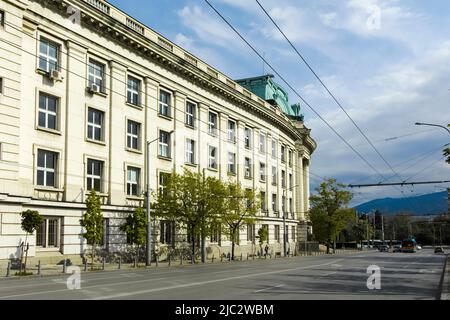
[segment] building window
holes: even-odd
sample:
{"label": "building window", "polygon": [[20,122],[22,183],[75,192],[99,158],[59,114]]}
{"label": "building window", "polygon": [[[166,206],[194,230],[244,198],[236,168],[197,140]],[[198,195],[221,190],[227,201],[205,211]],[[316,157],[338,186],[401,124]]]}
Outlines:
{"label": "building window", "polygon": [[289,150],[288,153],[288,163],[290,167],[292,167],[293,161],[293,154],[292,150]]}
{"label": "building window", "polygon": [[0,11],[0,26],[3,27],[4,27],[5,23],[5,12],[1,10]]}
{"label": "building window", "polygon": [[266,138],[265,134],[261,133],[259,137],[259,149],[260,153],[265,153],[266,151]]}
{"label": "building window", "polygon": [[88,139],[99,141],[104,141],[103,135],[104,116],[104,112],[92,108],[88,108],[88,124],[87,128],[88,132],[87,135]]}
{"label": "building window", "polygon": [[286,157],[285,150],[286,152],[285,148],[286,149],[284,145],[281,145],[281,160],[283,163],[286,162]]}
{"label": "building window", "polygon": [[160,131],[159,140],[159,155],[163,157],[169,158],[171,157],[170,142],[170,132]]}
{"label": "building window", "polygon": [[292,226],[291,229],[291,235],[292,241],[296,241],[296,230],[295,226]]}
{"label": "building window", "polygon": [[127,102],[131,104],[136,106],[140,105],[140,99],[141,81],[138,79],[131,76],[128,76],[127,87]]}
{"label": "building window", "polygon": [[56,97],[50,96],[39,92],[39,101],[38,124],[39,127],[54,130],[58,130],[58,100]]}
{"label": "building window", "polygon": [[4,81],[3,77],[0,77],[0,95],[3,94],[4,94]]}
{"label": "building window", "polygon": [[235,142],[236,142],[236,122],[229,120],[228,123],[228,141]]}
{"label": "building window", "polygon": [[88,77],[89,83],[89,88],[93,85],[97,85],[100,89],[101,93],[105,91],[104,83],[104,79],[105,67],[104,65],[94,60],[90,59],[89,62],[89,73]]}
{"label": "building window", "polygon": [[269,229],[269,225],[265,224],[264,223],[261,227],[261,229],[266,229],[267,231],[267,243],[269,243],[270,236]]}
{"label": "building window", "polygon": [[275,158],[277,157],[277,142],[276,140],[272,140],[272,157]]}
{"label": "building window", "polygon": [[168,221],[161,221],[160,224],[160,243],[165,244],[173,245],[174,244],[175,226],[174,222]]}
{"label": "building window", "polygon": [[211,227],[210,238],[210,242],[215,243],[220,243],[221,237],[221,228],[220,224],[215,224]]}
{"label": "building window", "polygon": [[255,225],[256,224],[248,224],[247,227],[247,241],[252,242],[254,242],[256,238]]}
{"label": "building window", "polygon": [[286,211],[286,197],[284,196],[282,196],[282,212],[285,213]]}
{"label": "building window", "polygon": [[291,198],[289,198],[289,210],[292,214],[294,212],[293,203],[293,199]]}
{"label": "building window", "polygon": [[39,69],[44,71],[49,72],[53,70],[58,70],[59,66],[58,65],[59,46],[56,44],[44,39],[41,39],[39,49]]}
{"label": "building window", "polygon": [[244,164],[245,174],[245,178],[250,178],[252,177],[251,164],[251,159],[247,157],[246,156]]}
{"label": "building window", "polygon": [[234,153],[228,153],[228,173],[235,174],[236,174],[236,154]]}
{"label": "building window", "polygon": [[280,242],[280,227],[279,225],[275,225],[274,232],[275,241]]}
{"label": "building window", "polygon": [[57,158],[57,153],[43,150],[38,150],[37,165],[37,185],[47,187],[56,187]]}
{"label": "building window", "polygon": [[171,117],[171,94],[168,92],[160,89],[159,113],[159,114],[167,117]]}
{"label": "building window", "polygon": [[87,170],[87,190],[94,190],[98,192],[102,192],[102,185],[103,167],[104,163],[101,161],[90,159],[88,159]]}
{"label": "building window", "polygon": [[208,167],[213,169],[217,169],[217,148],[213,146],[208,146]]}
{"label": "building window", "polygon": [[190,102],[187,102],[186,105],[186,118],[185,120],[187,125],[191,127],[195,127],[195,121],[196,105]]}
{"label": "building window", "polygon": [[160,194],[163,194],[166,187],[169,181],[170,175],[170,173],[160,172],[159,175],[159,190]]}
{"label": "building window", "polygon": [[276,194],[272,194],[272,211],[275,212],[277,211],[277,196]]}
{"label": "building window", "polygon": [[140,144],[141,126],[140,124],[134,121],[128,120],[127,123],[127,148],[133,149],[136,150],[140,150]]}
{"label": "building window", "polygon": [[277,185],[277,168],[274,166],[272,166],[272,185]]}
{"label": "building window", "polygon": [[289,188],[292,189],[293,187],[293,176],[290,172],[289,177]]}
{"label": "building window", "polygon": [[260,165],[260,180],[264,182],[266,181],[266,168],[265,164],[261,162]]}
{"label": "building window", "polygon": [[282,172],[281,177],[282,187],[285,188],[286,188],[286,173],[283,169]]}
{"label": "building window", "polygon": [[127,195],[130,196],[138,196],[140,192],[140,169],[138,168],[132,167],[128,167],[127,170]]}
{"label": "building window", "polygon": [[191,164],[195,164],[195,141],[191,139],[186,139],[186,163]]}
{"label": "building window", "polygon": [[261,208],[261,209],[263,212],[267,211],[267,205],[266,196],[266,192],[260,192]]}
{"label": "building window", "polygon": [[60,223],[59,224],[60,218],[47,217],[43,217],[43,220],[36,230],[36,247],[46,248],[59,247]]}
{"label": "building window", "polygon": [[208,117],[208,132],[213,135],[217,135],[218,123],[218,115],[215,113],[210,111]]}
{"label": "building window", "polygon": [[246,128],[245,127],[244,132],[245,148],[250,149],[252,144],[252,130],[250,128]]}

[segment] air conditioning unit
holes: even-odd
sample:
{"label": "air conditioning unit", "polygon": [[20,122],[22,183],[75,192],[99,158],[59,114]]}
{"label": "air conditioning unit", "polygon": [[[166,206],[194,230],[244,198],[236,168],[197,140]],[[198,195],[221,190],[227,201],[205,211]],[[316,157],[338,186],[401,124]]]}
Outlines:
{"label": "air conditioning unit", "polygon": [[59,70],[53,69],[51,70],[50,70],[49,74],[49,78],[54,81],[62,81],[64,79],[61,72]]}
{"label": "air conditioning unit", "polygon": [[96,84],[90,84],[89,88],[88,86],[88,91],[93,94],[96,93],[100,93],[100,87]]}

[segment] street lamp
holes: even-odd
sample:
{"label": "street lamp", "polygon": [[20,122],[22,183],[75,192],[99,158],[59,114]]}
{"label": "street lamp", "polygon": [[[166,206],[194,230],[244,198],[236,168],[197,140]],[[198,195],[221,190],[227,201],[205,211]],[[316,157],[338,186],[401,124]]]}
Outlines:
{"label": "street lamp", "polygon": [[416,122],[415,125],[422,126],[430,126],[439,127],[445,129],[450,135],[450,130],[446,127],[441,125],[433,124],[424,123]]}
{"label": "street lamp", "polygon": [[[147,165],[147,170],[146,193],[146,200],[147,222],[147,229],[146,250],[146,264],[148,267],[151,263],[151,245],[152,239],[151,230],[151,226],[150,203],[150,145],[155,142],[159,140],[160,138],[159,137],[151,141],[147,141],[146,145]],[[174,131],[175,130],[173,130],[169,132],[169,137],[172,137],[171,136]]]}

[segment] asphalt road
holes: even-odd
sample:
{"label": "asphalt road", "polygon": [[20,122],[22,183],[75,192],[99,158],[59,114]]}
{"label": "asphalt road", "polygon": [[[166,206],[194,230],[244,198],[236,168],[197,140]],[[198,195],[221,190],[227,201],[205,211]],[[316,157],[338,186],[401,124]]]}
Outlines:
{"label": "asphalt road", "polygon": [[[81,290],[71,290],[67,289],[67,275],[37,278],[0,280],[0,299],[24,300],[29,299],[126,299],[203,300],[242,300],[259,300],[344,299],[348,300],[357,299],[369,300],[373,299],[388,300],[435,299],[437,293],[445,256],[435,254],[430,250],[422,250],[414,254],[369,252],[340,255],[327,255],[308,257],[297,257],[285,259],[248,261],[229,263],[152,269],[142,269],[127,271],[122,270],[81,274]],[[366,269],[371,265],[379,266],[381,273],[381,290],[368,290],[367,285],[368,274]]]}

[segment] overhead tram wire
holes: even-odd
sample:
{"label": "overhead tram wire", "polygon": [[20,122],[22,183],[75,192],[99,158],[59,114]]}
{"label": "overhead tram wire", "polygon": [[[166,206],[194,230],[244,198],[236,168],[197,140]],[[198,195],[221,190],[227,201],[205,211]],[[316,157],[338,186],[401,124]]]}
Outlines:
{"label": "overhead tram wire", "polygon": [[334,129],[332,125],[323,118],[298,92],[269,62],[252,46],[247,40],[217,9],[211,4],[209,0],[204,0],[228,26],[243,40],[261,60],[265,62],[270,69],[293,91],[306,106],[313,111],[313,113],[333,131],[353,152],[357,154],[359,158],[365,162],[371,169],[379,174],[383,178],[385,177],[362,155],[358,151],[340,134]]}
{"label": "overhead tram wire", "polygon": [[398,173],[394,169],[392,166],[375,146],[373,143],[363,131],[353,118],[350,115],[342,105],[340,102],[318,75],[311,66],[306,60],[283,31],[272,17],[260,2],[259,0],[255,0],[259,6],[271,21],[293,49],[320,83],[339,107],[345,114],[372,148],[378,155],[388,167],[398,178],[402,179]]}
{"label": "overhead tram wire", "polygon": [[[340,134],[315,110],[283,76],[258,52],[249,42],[229,21],[211,4],[209,0],[204,0],[219,17],[243,40],[261,60],[266,63],[269,68],[291,89],[308,108],[312,110],[314,114],[332,130],[352,151],[375,172],[382,178],[386,179],[384,175],[377,170],[364,156],[360,153]],[[406,198],[402,190],[394,187],[405,198]]]}

